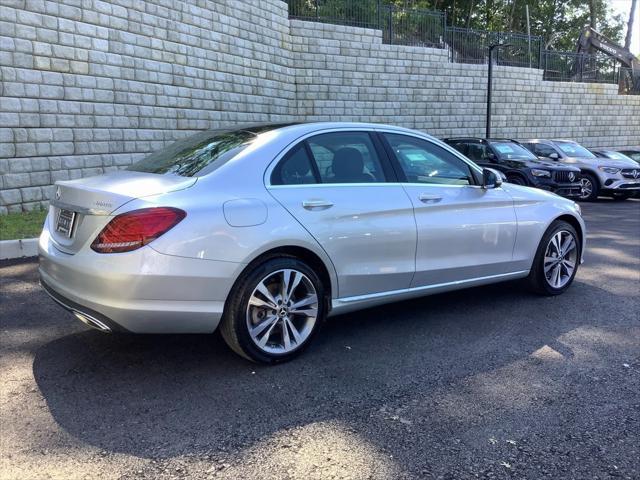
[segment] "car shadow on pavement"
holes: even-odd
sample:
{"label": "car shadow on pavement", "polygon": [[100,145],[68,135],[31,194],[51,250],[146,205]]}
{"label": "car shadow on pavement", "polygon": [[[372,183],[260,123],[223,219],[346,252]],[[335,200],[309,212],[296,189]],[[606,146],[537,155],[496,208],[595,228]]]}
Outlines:
{"label": "car shadow on pavement", "polygon": [[[551,298],[529,295],[517,281],[393,304],[330,319],[308,352],[291,362],[270,368],[250,363],[232,353],[218,335],[107,335],[92,331],[71,334],[46,343],[36,350],[32,372],[55,421],[73,436],[100,449],[149,458],[164,458],[187,454],[199,454],[253,444],[280,431],[318,421],[341,421],[348,424],[357,417],[364,421],[382,410],[430,398],[447,386],[525,360],[545,346],[568,359],[573,353],[557,339],[568,331],[586,326],[597,327],[600,320],[590,314],[598,297],[615,295],[578,281],[564,296]],[[437,433],[435,416],[430,427]]]}

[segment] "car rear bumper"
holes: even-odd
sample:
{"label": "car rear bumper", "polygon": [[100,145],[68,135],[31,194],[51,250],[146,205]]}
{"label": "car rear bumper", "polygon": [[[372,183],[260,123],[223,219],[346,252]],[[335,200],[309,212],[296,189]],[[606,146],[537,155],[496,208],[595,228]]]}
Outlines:
{"label": "car rear bumper", "polygon": [[243,267],[241,264],[180,257],[161,254],[147,246],[133,252],[122,254],[98,254],[89,249],[70,255],[57,250],[45,231],[39,241],[40,275],[42,286],[50,296],[86,324],[103,331],[127,331],[137,333],[210,333],[216,329],[222,316],[226,298],[236,277]]}

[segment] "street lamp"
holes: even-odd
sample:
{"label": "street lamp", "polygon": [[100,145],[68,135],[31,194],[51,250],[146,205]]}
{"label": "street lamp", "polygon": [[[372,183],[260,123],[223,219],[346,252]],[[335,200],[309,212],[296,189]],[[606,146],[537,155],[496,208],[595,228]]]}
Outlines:
{"label": "street lamp", "polygon": [[491,112],[492,90],[493,61],[493,50],[495,49],[512,47],[514,45],[508,44],[502,44],[492,44],[488,46],[489,52],[488,74],[487,91],[487,104],[486,123],[486,127],[485,138],[490,138],[491,134]]}

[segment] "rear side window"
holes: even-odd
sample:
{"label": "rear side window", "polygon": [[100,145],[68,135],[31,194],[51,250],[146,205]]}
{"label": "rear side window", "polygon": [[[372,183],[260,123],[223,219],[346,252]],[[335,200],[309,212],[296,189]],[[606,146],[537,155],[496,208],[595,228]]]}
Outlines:
{"label": "rear side window", "polygon": [[276,167],[272,173],[271,182],[272,185],[292,185],[311,184],[318,183],[311,160],[308,154],[306,146],[303,141],[289,151],[283,159]]}
{"label": "rear side window", "polygon": [[373,183],[386,181],[386,176],[382,164],[370,135],[366,132],[335,132],[313,136],[301,142],[288,152],[274,169],[271,178],[271,185],[295,185],[319,183]]}
{"label": "rear side window", "polygon": [[488,148],[485,144],[477,143],[467,143],[467,149],[466,156],[470,159],[477,162],[485,160],[488,156]]}
{"label": "rear side window", "polygon": [[317,166],[322,183],[367,183],[382,182],[386,180],[379,157],[370,136],[367,132],[334,132],[311,137],[307,141]]}
{"label": "rear side window", "polygon": [[543,157],[550,157],[548,156],[554,153],[559,153],[553,148],[545,144],[535,143],[536,144],[532,144],[533,148],[533,152],[537,155]]}

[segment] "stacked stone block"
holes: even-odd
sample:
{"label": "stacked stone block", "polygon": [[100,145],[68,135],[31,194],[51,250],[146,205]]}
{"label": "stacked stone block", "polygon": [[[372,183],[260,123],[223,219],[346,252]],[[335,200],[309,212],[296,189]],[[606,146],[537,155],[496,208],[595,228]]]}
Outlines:
{"label": "stacked stone block", "polygon": [[[381,31],[288,19],[287,4],[281,0],[110,0],[3,0],[0,10],[0,214],[45,206],[55,181],[90,176],[123,167],[174,140],[196,131],[234,123],[304,120],[344,120],[391,123],[420,129],[438,136],[483,135],[484,129],[487,66],[450,63],[448,50],[383,44]],[[495,71],[494,135],[509,137],[572,137],[590,146],[640,144],[640,96],[618,95],[616,85],[543,82],[541,70],[498,66]]]}

